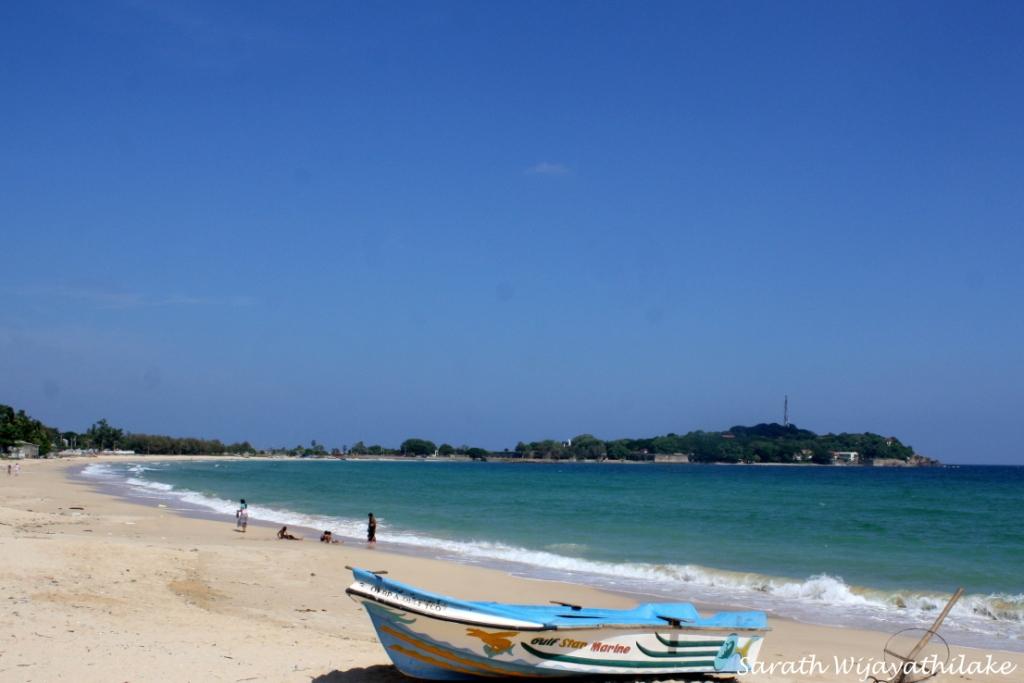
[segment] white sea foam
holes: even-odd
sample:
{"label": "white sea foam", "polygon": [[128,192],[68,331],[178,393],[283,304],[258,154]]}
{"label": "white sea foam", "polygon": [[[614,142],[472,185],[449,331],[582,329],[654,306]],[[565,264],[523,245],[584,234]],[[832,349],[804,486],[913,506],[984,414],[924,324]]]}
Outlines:
{"label": "white sea foam", "polygon": [[[696,565],[603,562],[570,555],[585,552],[587,547],[565,544],[549,546],[547,550],[535,550],[489,541],[460,541],[388,527],[382,519],[380,531],[386,531],[388,543],[429,549],[443,556],[483,564],[524,566],[524,573],[561,577],[566,575],[607,588],[696,600],[717,604],[762,608],[814,622],[881,627],[917,625],[930,622],[949,596],[917,592],[885,591],[848,585],[841,577],[823,574],[797,579],[715,569]],[[964,644],[992,644],[993,638],[1005,641],[1002,647],[1024,648],[1024,594],[967,595],[954,607],[946,626],[958,631]],[[103,481],[121,483],[137,494],[177,499],[183,503],[233,517],[238,503],[142,478],[147,468],[129,468],[131,476],[123,476],[106,463],[93,463],[82,470],[84,476]],[[360,538],[365,530],[365,520],[316,515],[258,505],[249,505],[250,519],[314,529],[331,529],[336,535]]]}
{"label": "white sea foam", "polygon": [[161,492],[169,492],[175,488],[171,485],[158,482],[153,482],[133,477],[129,477],[125,481],[129,486]]}
{"label": "white sea foam", "polygon": [[114,477],[115,473],[113,467],[106,463],[91,463],[83,468],[81,472],[83,476],[94,478],[99,478]]}

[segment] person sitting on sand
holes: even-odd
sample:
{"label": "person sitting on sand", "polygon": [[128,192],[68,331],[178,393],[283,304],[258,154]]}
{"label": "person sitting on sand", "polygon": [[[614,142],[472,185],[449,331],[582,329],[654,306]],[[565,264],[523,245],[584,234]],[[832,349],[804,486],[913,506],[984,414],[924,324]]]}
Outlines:
{"label": "person sitting on sand", "polygon": [[329,530],[325,530],[322,534],[320,538],[320,542],[325,543],[334,544],[338,544],[342,542],[333,538],[333,533]]}
{"label": "person sitting on sand", "polygon": [[283,526],[278,532],[277,535],[278,539],[287,540],[303,540],[287,532],[287,526]]}

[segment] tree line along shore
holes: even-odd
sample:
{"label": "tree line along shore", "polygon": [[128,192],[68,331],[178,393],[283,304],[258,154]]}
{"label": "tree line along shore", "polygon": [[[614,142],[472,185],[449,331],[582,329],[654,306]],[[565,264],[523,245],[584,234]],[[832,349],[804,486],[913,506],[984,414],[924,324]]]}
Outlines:
{"label": "tree line along shore", "polygon": [[9,456],[40,456],[103,452],[145,455],[281,455],[297,457],[434,457],[513,461],[593,461],[763,464],[872,465],[910,466],[939,464],[935,460],[916,454],[911,446],[903,444],[897,437],[867,433],[818,434],[791,424],[764,423],[752,426],[735,426],[725,431],[692,431],[682,435],[671,433],[656,437],[603,440],[587,433],[564,440],[519,441],[514,449],[495,450],[465,445],[455,446],[419,438],[407,438],[398,448],[358,443],[329,448],[315,440],[304,446],[258,449],[248,441],[225,443],[220,440],[135,433],[113,426],[102,418],[82,432],[61,431],[7,405],[0,405],[0,453]]}

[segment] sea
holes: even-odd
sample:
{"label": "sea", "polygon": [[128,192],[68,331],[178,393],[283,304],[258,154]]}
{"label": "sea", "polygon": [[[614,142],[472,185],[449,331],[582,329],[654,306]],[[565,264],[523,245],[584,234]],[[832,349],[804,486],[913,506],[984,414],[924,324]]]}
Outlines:
{"label": "sea", "polygon": [[[495,568],[520,576],[576,582],[643,598],[691,601],[708,607],[756,609],[810,623],[870,628],[891,633],[928,625],[957,586],[967,591],[940,632],[949,643],[1024,652],[1024,467],[952,466],[929,468],[803,467],[568,463],[544,464],[449,461],[285,460],[162,461],[148,458],[143,462],[89,464],[76,475],[129,498],[155,500],[181,512],[221,518],[231,525],[241,497],[249,503],[250,520],[331,532],[352,542],[364,540],[367,513],[378,517],[378,548]],[[415,577],[394,577],[415,584]]]}

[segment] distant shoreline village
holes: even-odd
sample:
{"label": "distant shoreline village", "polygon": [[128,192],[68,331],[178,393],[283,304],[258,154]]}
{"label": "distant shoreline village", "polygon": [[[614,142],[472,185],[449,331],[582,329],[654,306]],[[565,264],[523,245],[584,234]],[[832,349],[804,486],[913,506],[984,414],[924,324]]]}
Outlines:
{"label": "distant shoreline village", "polygon": [[176,455],[273,456],[282,457],[354,459],[434,459],[534,463],[586,462],[611,463],[712,464],[908,467],[939,466],[941,462],[918,454],[894,436],[863,433],[817,434],[790,424],[764,423],[748,427],[739,425],[722,432],[693,431],[681,436],[673,433],[649,438],[603,440],[585,433],[566,440],[521,441],[512,449],[497,451],[464,445],[458,446],[409,437],[396,449],[374,444],[367,447],[362,441],[330,449],[313,439],[307,447],[257,449],[247,441],[228,444],[215,440],[132,433],[112,426],[103,418],[84,432],[60,431],[6,405],[0,405],[0,457],[15,459],[103,454],[131,456]]}

